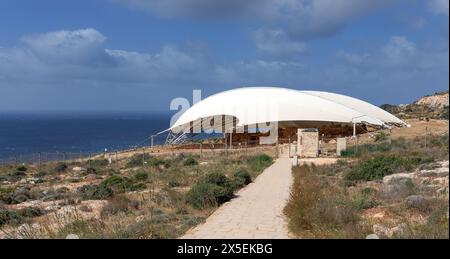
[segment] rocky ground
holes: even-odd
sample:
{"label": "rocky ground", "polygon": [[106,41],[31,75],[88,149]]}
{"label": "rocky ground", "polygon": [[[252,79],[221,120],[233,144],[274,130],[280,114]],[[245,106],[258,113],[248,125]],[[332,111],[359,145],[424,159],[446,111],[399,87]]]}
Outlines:
{"label": "rocky ground", "polygon": [[[213,203],[202,206],[193,206],[191,200],[200,201],[204,200],[222,202],[232,197],[233,192],[246,185],[267,167],[271,162],[271,157],[256,150],[237,150],[228,154],[204,151],[203,155],[179,152],[172,154],[153,155],[150,153],[125,156],[110,164],[106,158],[97,157],[91,161],[69,161],[45,163],[39,166],[35,164],[0,166],[0,238],[65,238],[66,236],[84,238],[174,238],[183,234],[190,228],[202,222],[219,204]],[[208,180],[213,181],[228,182],[227,196],[208,196],[211,192],[201,190],[194,193],[190,192],[193,185]],[[205,187],[218,192],[217,195],[222,195],[222,187],[207,183]],[[274,155],[273,150],[266,153]]]}
{"label": "rocky ground", "polygon": [[[373,223],[373,233],[367,237],[371,238],[381,238],[410,237],[415,226],[426,225],[428,220],[435,215],[427,215],[433,208],[442,204],[447,205],[440,209],[444,210],[445,216],[448,222],[449,212],[448,202],[449,200],[449,160],[424,165],[422,168],[412,172],[399,173],[385,176],[380,183],[370,185],[378,189],[379,195],[388,205],[383,207],[378,207],[365,211],[364,216]],[[400,210],[393,214],[394,208]],[[402,207],[408,210],[401,212]]]}
{"label": "rocky ground", "polygon": [[388,104],[381,105],[381,109],[382,108],[395,115],[403,119],[449,119],[449,95],[448,91],[444,92],[436,93],[433,95],[423,97],[413,103],[409,104],[392,105]]}

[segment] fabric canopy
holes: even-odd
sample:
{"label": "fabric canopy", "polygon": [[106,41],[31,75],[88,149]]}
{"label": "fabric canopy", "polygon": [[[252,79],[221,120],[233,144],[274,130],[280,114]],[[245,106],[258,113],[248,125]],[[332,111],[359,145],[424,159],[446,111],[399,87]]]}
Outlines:
{"label": "fabric canopy", "polygon": [[210,96],[195,104],[181,115],[171,127],[170,130],[174,131],[183,130],[192,125],[196,125],[201,124],[201,121],[207,118],[223,115],[235,118],[238,127],[265,123],[270,122],[315,122],[323,124],[324,122],[337,123],[363,123],[383,127],[388,126],[393,124],[406,127],[405,123],[393,115],[376,106],[361,100],[347,96],[327,92],[309,91],[302,91],[284,88],[270,87],[249,87],[226,91]]}

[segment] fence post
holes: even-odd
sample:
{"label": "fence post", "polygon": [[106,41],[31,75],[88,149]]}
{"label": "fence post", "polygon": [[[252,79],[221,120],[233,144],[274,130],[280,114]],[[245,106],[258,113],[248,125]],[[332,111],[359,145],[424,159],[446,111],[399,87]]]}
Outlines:
{"label": "fence post", "polygon": [[425,130],[425,149],[427,149],[427,141],[428,127],[426,127]]}
{"label": "fence post", "polygon": [[89,152],[88,165],[89,170],[91,167],[91,153]]}
{"label": "fence post", "polygon": [[203,152],[203,144],[204,143],[200,142],[200,160],[202,158]]}
{"label": "fence post", "polygon": [[41,154],[39,151],[38,156],[39,161],[39,165],[38,168],[40,172],[41,169]]}
{"label": "fence post", "polygon": [[143,154],[142,159],[142,164],[144,169],[145,166],[145,148],[141,149],[143,150],[142,156]]}
{"label": "fence post", "polygon": [[289,149],[288,152],[289,150],[288,155],[289,159],[291,156],[291,137],[289,137]]}

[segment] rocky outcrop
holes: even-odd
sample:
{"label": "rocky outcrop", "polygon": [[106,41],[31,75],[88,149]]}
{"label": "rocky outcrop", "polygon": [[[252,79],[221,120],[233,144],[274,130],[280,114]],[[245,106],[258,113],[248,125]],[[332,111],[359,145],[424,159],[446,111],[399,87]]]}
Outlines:
{"label": "rocky outcrop", "polygon": [[424,96],[415,102],[411,104],[404,104],[398,105],[384,104],[379,107],[403,119],[423,119],[427,118],[432,119],[449,119],[449,95],[448,91],[428,96]]}
{"label": "rocky outcrop", "polygon": [[432,108],[441,108],[448,107],[449,105],[449,95],[448,91],[443,93],[438,93],[434,95],[429,96],[425,96],[416,101],[415,104],[420,105],[426,106]]}

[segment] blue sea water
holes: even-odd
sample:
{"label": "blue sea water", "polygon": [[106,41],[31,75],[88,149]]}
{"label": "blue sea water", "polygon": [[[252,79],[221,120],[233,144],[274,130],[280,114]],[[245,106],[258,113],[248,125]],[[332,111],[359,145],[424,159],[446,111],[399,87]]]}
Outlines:
{"label": "blue sea water", "polygon": [[[90,152],[95,153],[102,152],[106,149],[110,151],[127,149],[137,145],[150,144],[148,137],[169,127],[170,118],[169,114],[137,112],[123,112],[93,113],[0,113],[0,159],[9,158],[14,156],[25,155],[42,152],[80,152],[85,153]],[[162,144],[166,137],[161,136],[154,139],[154,144]]]}

